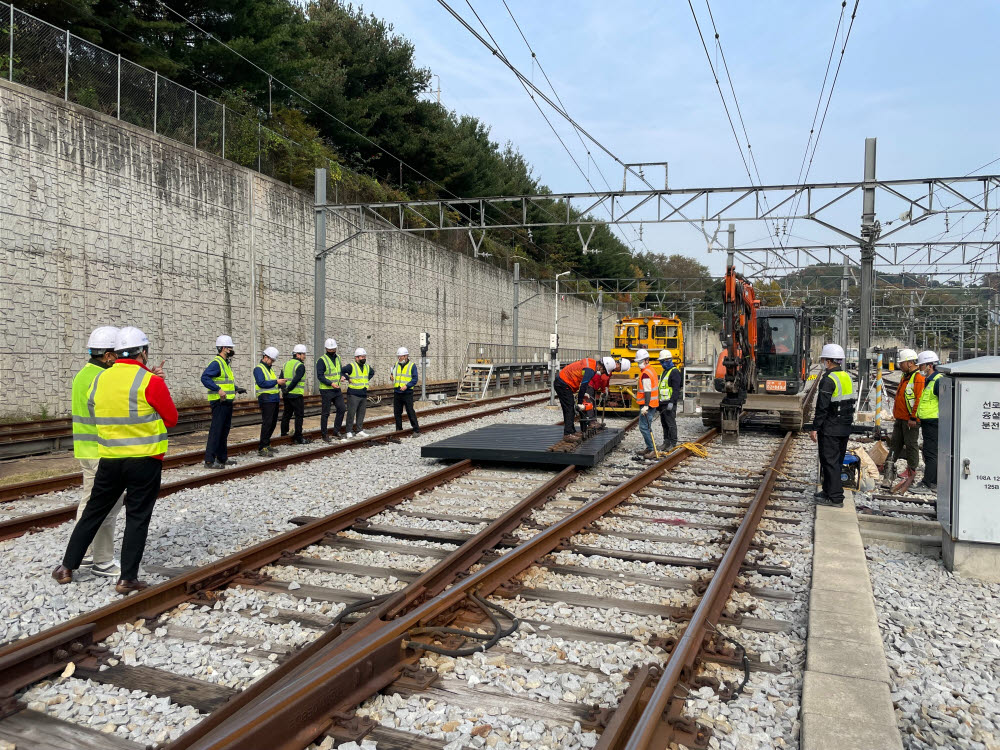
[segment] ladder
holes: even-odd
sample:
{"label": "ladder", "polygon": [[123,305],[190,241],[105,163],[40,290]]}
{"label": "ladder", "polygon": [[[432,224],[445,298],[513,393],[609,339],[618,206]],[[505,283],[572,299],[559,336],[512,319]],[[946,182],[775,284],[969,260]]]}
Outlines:
{"label": "ladder", "polygon": [[466,401],[479,400],[485,397],[494,374],[494,364],[468,364],[460,382],[456,396],[456,400],[462,400]]}

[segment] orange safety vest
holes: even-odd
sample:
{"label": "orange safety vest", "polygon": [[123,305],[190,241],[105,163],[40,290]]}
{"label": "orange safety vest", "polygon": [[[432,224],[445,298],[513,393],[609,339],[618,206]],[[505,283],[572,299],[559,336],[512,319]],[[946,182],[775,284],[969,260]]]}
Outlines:
{"label": "orange safety vest", "polygon": [[559,373],[559,378],[570,387],[572,391],[577,392],[583,383],[583,374],[585,369],[591,369],[596,373],[597,362],[591,358],[585,358],[569,364],[562,368]]}
{"label": "orange safety vest", "polygon": [[656,409],[659,405],[659,390],[657,373],[648,365],[641,370],[637,384],[636,398],[637,402],[640,406],[644,405],[644,399],[645,395],[642,386],[642,382],[643,378],[648,378],[650,382],[651,393],[649,406]]}

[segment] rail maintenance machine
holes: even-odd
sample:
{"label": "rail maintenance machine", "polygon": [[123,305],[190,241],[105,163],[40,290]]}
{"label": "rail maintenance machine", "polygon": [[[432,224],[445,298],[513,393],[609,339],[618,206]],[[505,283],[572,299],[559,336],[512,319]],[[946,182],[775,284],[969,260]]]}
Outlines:
{"label": "rail maintenance machine", "polygon": [[646,349],[650,354],[650,364],[662,378],[662,371],[657,357],[663,349],[671,351],[674,365],[683,373],[684,363],[684,334],[682,320],[673,313],[658,313],[646,312],[635,316],[626,316],[619,320],[615,328],[614,344],[610,355],[617,361],[628,359],[631,365],[627,372],[614,374],[610,379],[608,400],[606,407],[607,412],[618,414],[637,414],[641,406],[635,401],[635,383],[640,371],[635,362],[635,354],[640,349]]}
{"label": "rail maintenance machine", "polygon": [[748,412],[776,416],[783,430],[801,430],[803,426],[803,401],[806,397],[811,373],[810,352],[811,337],[808,317],[804,308],[761,307],[751,283],[730,266],[725,279],[723,325],[720,337],[724,347],[718,359],[712,391],[702,391],[699,396],[705,426],[719,427],[724,439],[734,440],[738,437],[740,420]]}

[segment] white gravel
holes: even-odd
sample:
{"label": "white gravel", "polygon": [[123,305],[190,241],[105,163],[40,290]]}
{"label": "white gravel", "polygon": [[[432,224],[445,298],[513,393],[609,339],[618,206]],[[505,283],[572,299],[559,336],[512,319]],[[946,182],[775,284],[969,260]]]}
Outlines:
{"label": "white gravel", "polygon": [[962,578],[947,571],[940,560],[874,545],[867,547],[868,566],[874,590],[876,607],[892,684],[892,697],[905,748],[912,750],[947,747],[965,750],[994,750],[1000,747],[1000,638],[1000,585]]}

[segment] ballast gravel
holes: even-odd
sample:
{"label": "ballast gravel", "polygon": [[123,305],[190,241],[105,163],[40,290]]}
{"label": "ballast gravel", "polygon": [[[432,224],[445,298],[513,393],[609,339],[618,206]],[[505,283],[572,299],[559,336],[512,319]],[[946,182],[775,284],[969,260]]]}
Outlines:
{"label": "ballast gravel", "polygon": [[940,560],[872,544],[865,549],[891,682],[891,693],[905,749],[924,750],[947,747],[962,750],[994,750],[1000,747],[1000,660],[1000,585],[964,578],[947,571]]}

